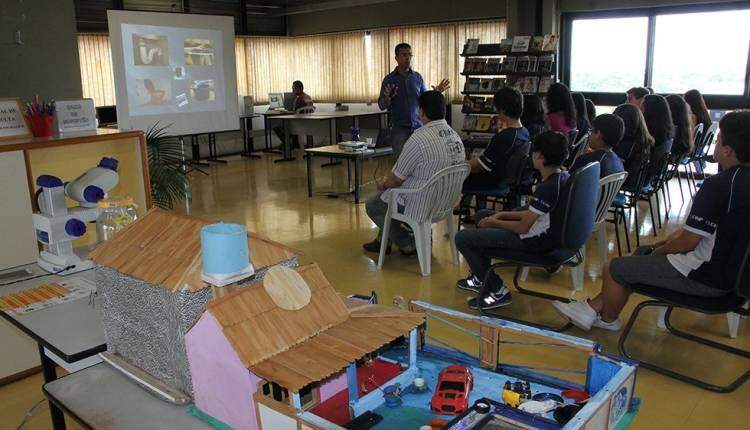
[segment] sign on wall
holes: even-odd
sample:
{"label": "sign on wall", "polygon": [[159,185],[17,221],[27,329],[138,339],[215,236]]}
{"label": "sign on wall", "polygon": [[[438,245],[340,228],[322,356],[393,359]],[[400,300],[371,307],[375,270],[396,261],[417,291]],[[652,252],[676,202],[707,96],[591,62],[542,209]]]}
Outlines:
{"label": "sign on wall", "polygon": [[80,100],[68,100],[56,101],[55,105],[57,114],[58,128],[61,133],[95,130],[97,127],[95,107],[93,99],[82,99]]}
{"label": "sign on wall", "polygon": [[0,140],[31,136],[30,130],[23,116],[23,108],[19,98],[0,98]]}

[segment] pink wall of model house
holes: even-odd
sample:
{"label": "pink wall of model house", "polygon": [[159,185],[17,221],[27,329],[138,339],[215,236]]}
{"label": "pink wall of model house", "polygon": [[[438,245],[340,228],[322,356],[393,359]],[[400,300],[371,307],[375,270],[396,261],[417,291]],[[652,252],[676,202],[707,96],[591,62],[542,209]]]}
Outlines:
{"label": "pink wall of model house", "polygon": [[321,403],[330,398],[336,394],[342,391],[347,389],[347,381],[346,372],[344,372],[336,377],[327,380],[322,383],[319,390]]}
{"label": "pink wall of model house", "polygon": [[187,354],[193,383],[194,403],[203,412],[237,429],[257,430],[257,421],[253,398],[260,378],[250,372],[242,363],[231,345],[226,338],[217,322],[209,312],[205,312],[185,337]]}

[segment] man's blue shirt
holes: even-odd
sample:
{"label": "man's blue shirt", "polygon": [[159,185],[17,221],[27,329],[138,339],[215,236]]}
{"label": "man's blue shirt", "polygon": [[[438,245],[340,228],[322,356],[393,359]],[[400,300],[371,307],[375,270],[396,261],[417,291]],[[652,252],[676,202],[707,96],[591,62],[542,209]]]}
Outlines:
{"label": "man's blue shirt", "polygon": [[[382,80],[380,96],[378,102],[380,109],[389,109],[392,126],[408,127],[414,130],[422,126],[418,111],[418,97],[426,90],[423,78],[419,73],[410,69],[404,76],[397,69],[395,69]],[[395,94],[391,99],[390,106],[385,106],[383,98],[383,94],[387,85],[391,84],[396,85]]]}

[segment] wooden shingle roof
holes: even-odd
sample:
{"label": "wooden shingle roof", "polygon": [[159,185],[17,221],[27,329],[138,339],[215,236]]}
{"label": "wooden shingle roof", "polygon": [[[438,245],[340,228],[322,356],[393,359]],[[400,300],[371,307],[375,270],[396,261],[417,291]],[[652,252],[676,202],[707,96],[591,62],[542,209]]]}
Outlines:
{"label": "wooden shingle roof", "polygon": [[[123,229],[111,239],[99,245],[88,257],[98,264],[108,267],[145,282],[161,286],[175,292],[185,287],[190,291],[197,291],[210,286],[201,280],[202,267],[200,233],[201,227],[212,222],[193,217],[157,209],[150,209],[146,215]],[[296,252],[284,245],[271,241],[248,231],[248,240],[250,251],[250,260],[256,270],[277,264],[292,259]]]}
{"label": "wooden shingle roof", "polygon": [[308,384],[320,381],[338,372],[353,362],[404,335],[423,322],[423,315],[376,305],[367,306],[351,311],[325,278],[317,265],[312,264],[296,269],[311,288],[311,299],[307,306],[295,311],[289,311],[279,308],[261,285],[251,286],[211,303],[207,309],[215,318],[245,366],[256,375],[279,384],[292,391],[297,391]]}

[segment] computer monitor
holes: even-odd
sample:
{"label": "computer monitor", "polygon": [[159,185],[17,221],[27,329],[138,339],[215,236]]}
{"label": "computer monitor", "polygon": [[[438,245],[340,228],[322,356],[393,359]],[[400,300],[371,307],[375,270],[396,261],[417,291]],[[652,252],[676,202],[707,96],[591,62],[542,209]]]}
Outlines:
{"label": "computer monitor", "polygon": [[269,93],[269,108],[274,109],[284,108],[284,97],[283,93]]}
{"label": "computer monitor", "polygon": [[96,109],[96,114],[99,121],[100,126],[117,124],[117,113],[116,106],[97,106]]}
{"label": "computer monitor", "polygon": [[294,93],[290,92],[285,92],[283,95],[283,101],[284,109],[288,111],[292,111],[294,107],[294,103],[295,97]]}

